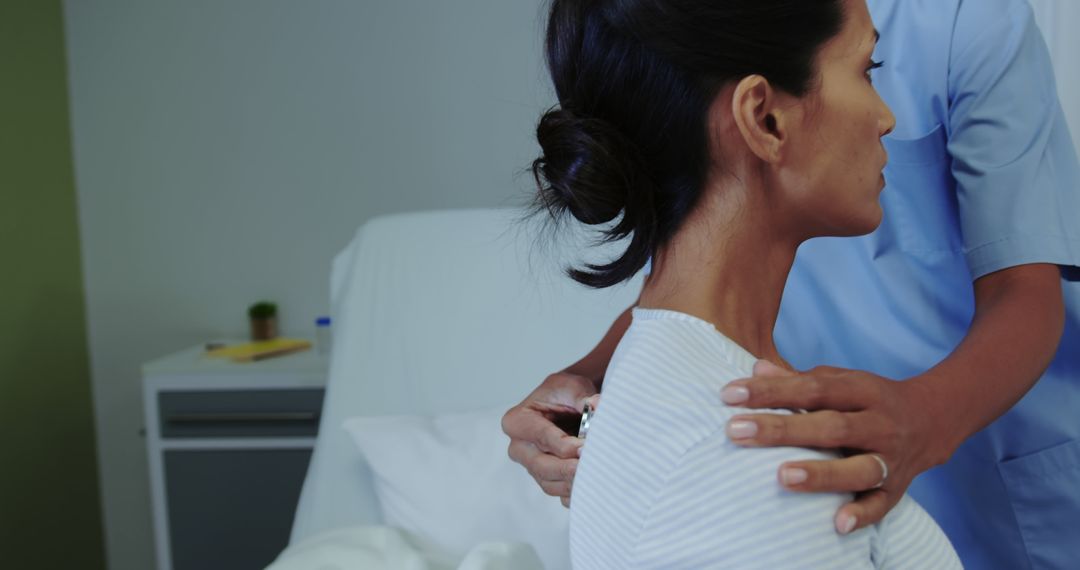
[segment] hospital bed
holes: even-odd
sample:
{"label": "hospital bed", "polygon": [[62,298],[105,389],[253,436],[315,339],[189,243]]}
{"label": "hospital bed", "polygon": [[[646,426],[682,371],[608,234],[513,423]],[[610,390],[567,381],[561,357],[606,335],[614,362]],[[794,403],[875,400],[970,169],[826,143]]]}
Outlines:
{"label": "hospital bed", "polygon": [[502,413],[518,402],[548,374],[576,360],[593,347],[619,313],[636,299],[641,279],[598,292],[575,283],[562,272],[568,263],[603,260],[625,244],[588,247],[597,236],[569,225],[554,234],[543,225],[543,215],[524,222],[521,210],[496,209],[412,213],[376,218],[361,226],[351,243],[334,259],[331,277],[331,309],[334,333],[328,383],[319,434],[296,514],[290,544],[271,567],[275,570],[354,568],[481,568],[496,567],[568,569],[568,512],[556,498],[544,495],[523,468],[507,458],[507,439],[499,427]]}

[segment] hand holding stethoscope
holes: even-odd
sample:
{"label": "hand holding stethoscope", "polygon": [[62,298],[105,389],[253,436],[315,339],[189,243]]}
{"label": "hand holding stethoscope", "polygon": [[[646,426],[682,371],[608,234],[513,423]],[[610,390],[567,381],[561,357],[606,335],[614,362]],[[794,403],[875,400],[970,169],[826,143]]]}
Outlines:
{"label": "hand holding stethoscope", "polygon": [[577,435],[578,438],[584,439],[588,432],[590,425],[590,421],[594,418],[598,404],[599,404],[600,395],[596,394],[586,399],[583,405],[583,411]]}

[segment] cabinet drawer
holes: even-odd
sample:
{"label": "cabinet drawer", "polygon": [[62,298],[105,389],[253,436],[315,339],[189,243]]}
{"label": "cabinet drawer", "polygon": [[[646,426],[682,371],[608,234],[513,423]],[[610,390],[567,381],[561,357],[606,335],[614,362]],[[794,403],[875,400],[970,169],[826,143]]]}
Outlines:
{"label": "cabinet drawer", "polygon": [[298,437],[313,437],[317,434],[324,389],[276,389],[272,390],[211,391],[162,391],[158,396],[161,438]]}
{"label": "cabinet drawer", "polygon": [[266,568],[288,544],[291,526],[311,455],[311,450],[281,450],[165,451],[164,458],[169,524],[169,539],[172,551],[172,570],[257,570]]}

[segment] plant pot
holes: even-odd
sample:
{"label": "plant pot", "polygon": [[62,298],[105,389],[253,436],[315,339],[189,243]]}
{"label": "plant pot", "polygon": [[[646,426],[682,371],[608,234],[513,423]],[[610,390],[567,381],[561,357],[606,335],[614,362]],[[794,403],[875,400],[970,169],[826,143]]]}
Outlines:
{"label": "plant pot", "polygon": [[277,337],[278,333],[277,328],[277,317],[270,317],[268,318],[250,318],[251,328],[251,337],[253,341],[257,341],[270,340]]}

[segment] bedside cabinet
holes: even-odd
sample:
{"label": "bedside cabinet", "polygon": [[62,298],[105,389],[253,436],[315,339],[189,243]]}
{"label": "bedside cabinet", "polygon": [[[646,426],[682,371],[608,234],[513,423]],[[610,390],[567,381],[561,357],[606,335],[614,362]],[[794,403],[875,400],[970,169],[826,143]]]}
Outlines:
{"label": "bedside cabinet", "polygon": [[201,345],[143,365],[144,408],[151,488],[157,570],[265,569],[288,544],[292,522],[318,429],[327,369],[327,358],[312,350],[251,363],[234,363],[224,359],[206,358]]}

